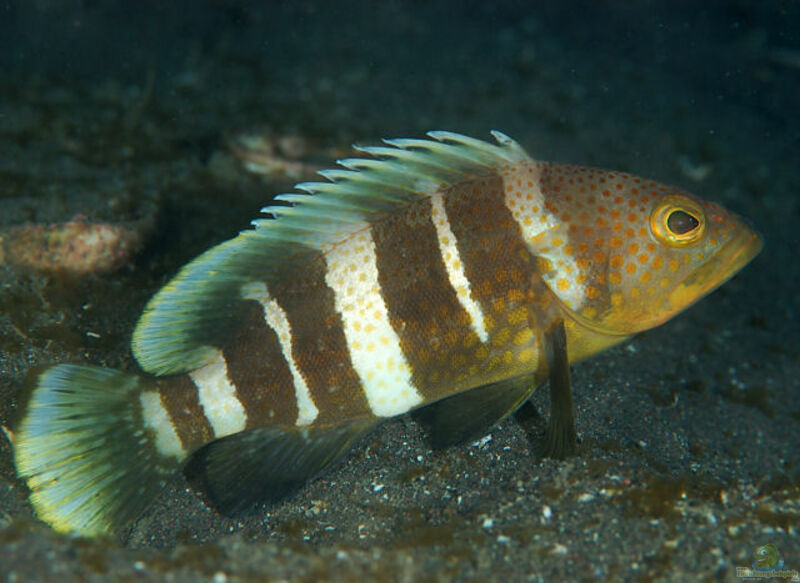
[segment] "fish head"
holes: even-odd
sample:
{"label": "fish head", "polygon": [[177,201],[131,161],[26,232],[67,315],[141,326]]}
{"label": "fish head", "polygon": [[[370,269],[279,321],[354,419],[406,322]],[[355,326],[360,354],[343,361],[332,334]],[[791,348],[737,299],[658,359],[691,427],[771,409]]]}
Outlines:
{"label": "fish head", "polygon": [[678,268],[663,286],[665,293],[652,307],[649,320],[652,326],[662,323],[699,300],[727,281],[745,266],[762,250],[763,239],[743,218],[715,203],[702,200],[685,193],[679,193],[658,198],[652,207],[650,219],[650,236],[659,243],[659,252],[671,263],[677,260]]}
{"label": "fish head", "polygon": [[[604,334],[626,336],[660,325],[699,300],[729,279],[757,255],[763,245],[761,237],[743,218],[715,203],[704,200],[683,190],[626,174],[573,168],[557,172],[582,173],[585,192],[552,197],[550,207],[560,219],[539,242],[543,277],[562,304],[563,308],[578,324]],[[544,191],[547,195],[547,177],[543,174]]]}
{"label": "fish head", "polygon": [[780,555],[777,546],[773,543],[769,543],[769,544],[758,547],[753,556],[754,561],[753,566],[759,569],[765,569],[774,567],[780,562]]}

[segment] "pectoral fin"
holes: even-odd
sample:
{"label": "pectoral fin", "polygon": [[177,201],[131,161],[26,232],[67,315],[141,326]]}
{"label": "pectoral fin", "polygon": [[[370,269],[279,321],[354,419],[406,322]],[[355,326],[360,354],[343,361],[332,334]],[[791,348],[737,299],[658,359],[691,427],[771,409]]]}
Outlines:
{"label": "pectoral fin", "polygon": [[577,438],[574,407],[570,379],[566,334],[563,320],[559,320],[550,327],[544,336],[544,348],[548,369],[551,400],[551,410],[550,419],[545,436],[545,442],[541,452],[543,456],[562,459],[576,454],[577,446]]}
{"label": "pectoral fin", "polygon": [[324,426],[272,426],[245,431],[212,442],[196,453],[187,469],[189,478],[200,482],[213,504],[224,514],[235,515],[258,503],[276,501],[291,493],[340,459],[356,440],[373,428],[374,421]]}
{"label": "pectoral fin", "polygon": [[433,448],[441,448],[478,438],[485,434],[495,425],[517,410],[529,397],[535,388],[534,375],[527,375],[482,386],[438,401],[415,412],[414,417],[428,427]]}

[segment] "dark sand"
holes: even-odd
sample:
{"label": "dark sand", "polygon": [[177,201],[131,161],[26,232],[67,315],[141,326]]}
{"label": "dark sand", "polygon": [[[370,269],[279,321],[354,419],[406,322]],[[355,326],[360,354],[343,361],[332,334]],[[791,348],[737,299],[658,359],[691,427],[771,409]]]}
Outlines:
{"label": "dark sand", "polygon": [[794,2],[499,2],[309,2],[276,9],[271,3],[209,2],[140,3],[11,1],[0,2],[0,227],[68,220],[80,213],[91,221],[157,220],[143,250],[116,273],[69,276],[0,266],[0,425],[9,423],[20,406],[25,376],[33,366],[57,362],[85,362],[135,370],[127,341],[144,303],[184,261],[245,227],[272,195],[290,188],[291,180],[266,180],[243,173],[223,144],[225,131],[257,127],[308,138],[316,151],[445,129],[487,138],[489,129],[500,129],[518,140],[533,156],[627,171],[685,187],[747,216],[766,238],[764,252],[734,280],[674,320],[573,369],[580,443],[580,455],[565,462],[537,460],[525,429],[541,431],[548,406],[545,390],[537,391],[522,423],[512,418],[479,442],[434,453],[419,426],[406,417],[385,423],[334,470],[280,504],[232,521],[207,508],[181,477],[120,540],[92,541],[59,536],[33,518],[24,485],[14,477],[10,443],[0,435],[0,581],[564,581],[569,580],[734,581],[760,545],[775,542],[788,569],[800,569],[800,401],[798,207],[800,144],[800,5]]}

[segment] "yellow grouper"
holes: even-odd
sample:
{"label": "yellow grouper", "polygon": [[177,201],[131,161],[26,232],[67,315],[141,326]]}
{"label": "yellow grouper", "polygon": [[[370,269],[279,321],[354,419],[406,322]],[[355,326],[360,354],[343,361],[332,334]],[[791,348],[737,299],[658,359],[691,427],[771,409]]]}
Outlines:
{"label": "yellow grouper", "polygon": [[58,530],[93,535],[113,531],[138,516],[175,472],[187,465],[221,512],[234,513],[292,491],[336,461],[362,435],[384,419],[417,410],[438,446],[477,437],[516,410],[541,382],[550,380],[552,411],[545,452],[558,458],[575,452],[575,428],[568,366],[669,319],[730,278],[757,254],[763,243],[739,216],[681,190],[624,173],[532,160],[516,142],[496,131],[497,145],[440,130],[425,139],[388,139],[383,146],[358,148],[368,157],[340,160],[341,169],[319,172],[327,181],[298,184],[299,193],[279,195],[252,228],[213,248],[186,266],[149,302],[133,334],[132,352],[146,375],[78,365],[55,365],[38,375],[14,439],[17,473],[27,481],[36,515]]}

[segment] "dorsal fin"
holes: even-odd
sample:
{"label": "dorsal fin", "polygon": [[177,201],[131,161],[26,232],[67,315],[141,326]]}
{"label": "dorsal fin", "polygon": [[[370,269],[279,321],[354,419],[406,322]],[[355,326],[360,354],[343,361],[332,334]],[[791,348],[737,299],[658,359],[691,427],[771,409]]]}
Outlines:
{"label": "dorsal fin", "polygon": [[188,264],[150,300],[134,331],[132,345],[134,356],[145,371],[157,375],[175,374],[193,370],[211,361],[216,353],[215,349],[235,325],[243,304],[241,293],[242,286],[253,281],[269,282],[281,277],[289,265],[309,251],[322,250],[399,207],[471,177],[490,173],[530,158],[517,143],[500,132],[492,131],[498,145],[450,132],[434,131],[427,134],[431,139],[406,139],[384,140],[385,146],[355,148],[373,158],[351,158],[337,161],[343,168],[318,172],[328,181],[299,183],[295,188],[303,192],[278,195],[275,200],[289,204],[264,207],[262,212],[272,216],[251,221],[254,227],[207,251]]}

